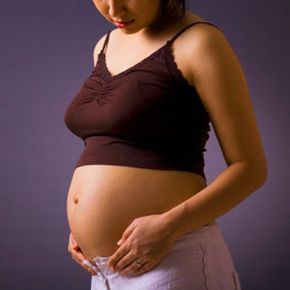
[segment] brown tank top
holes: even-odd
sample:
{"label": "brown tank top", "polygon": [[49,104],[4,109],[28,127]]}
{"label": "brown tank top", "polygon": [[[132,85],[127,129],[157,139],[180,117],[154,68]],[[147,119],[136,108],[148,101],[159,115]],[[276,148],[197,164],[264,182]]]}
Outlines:
{"label": "brown tank top", "polygon": [[167,170],[176,170],[194,172],[206,178],[204,171],[204,155],[206,143],[209,137],[210,123],[209,117],[194,86],[190,85],[177,67],[171,47],[174,40],[185,30],[198,23],[203,23],[216,26],[208,22],[196,22],[188,25],[182,29],[162,46],[147,57],[131,67],[113,76],[109,73],[106,63],[104,50],[108,42],[111,31],[107,33],[102,49],[99,54],[97,63],[92,72],[82,85],[66,109],[64,116],[64,121],[69,130],[84,141],[84,149],[75,167],[94,164],[118,165]]}

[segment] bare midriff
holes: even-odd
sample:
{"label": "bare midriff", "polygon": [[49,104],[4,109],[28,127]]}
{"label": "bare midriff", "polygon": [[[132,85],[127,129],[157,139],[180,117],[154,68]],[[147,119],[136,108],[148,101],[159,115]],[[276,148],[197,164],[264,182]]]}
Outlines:
{"label": "bare midriff", "polygon": [[67,214],[70,230],[84,254],[89,260],[97,256],[111,256],[118,248],[117,242],[121,237],[123,232],[135,218],[147,215],[164,213],[192,196],[206,186],[206,181],[201,175],[190,172],[170,170],[165,170],[109,165],[88,165],[78,167],[74,170],[67,197]]}

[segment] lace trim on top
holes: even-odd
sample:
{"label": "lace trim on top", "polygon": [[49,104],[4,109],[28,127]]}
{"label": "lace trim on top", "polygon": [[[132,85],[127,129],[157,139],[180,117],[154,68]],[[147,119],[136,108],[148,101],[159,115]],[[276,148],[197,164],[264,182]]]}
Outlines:
{"label": "lace trim on top", "polygon": [[189,86],[191,86],[183,75],[181,70],[178,68],[173,51],[173,47],[172,45],[175,39],[182,33],[190,27],[196,24],[202,23],[211,25],[219,29],[217,26],[209,22],[203,21],[199,21],[190,24],[184,27],[163,45],[162,46],[134,65],[114,75],[112,75],[108,68],[106,61],[106,55],[104,51],[107,45],[111,31],[108,32],[102,48],[98,55],[97,62],[94,71],[99,67],[101,71],[99,71],[101,75],[104,80],[109,80],[109,79],[113,80],[119,78],[138,67],[143,65],[147,63],[147,62],[155,57],[160,56],[160,54],[165,53],[165,57],[169,59],[176,72],[178,77]]}

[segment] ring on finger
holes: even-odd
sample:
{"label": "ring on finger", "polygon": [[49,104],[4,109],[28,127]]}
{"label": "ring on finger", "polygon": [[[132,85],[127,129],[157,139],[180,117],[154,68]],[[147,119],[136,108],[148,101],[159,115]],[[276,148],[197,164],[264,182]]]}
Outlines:
{"label": "ring on finger", "polygon": [[138,258],[134,260],[134,266],[135,264],[138,268],[143,266],[145,263],[143,262],[142,261],[139,257]]}

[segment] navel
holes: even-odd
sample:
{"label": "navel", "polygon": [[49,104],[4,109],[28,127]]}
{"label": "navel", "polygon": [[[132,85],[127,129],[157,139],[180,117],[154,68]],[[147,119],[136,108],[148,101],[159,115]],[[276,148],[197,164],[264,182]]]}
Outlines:
{"label": "navel", "polygon": [[79,197],[78,196],[74,196],[73,198],[73,202],[76,204],[78,204],[79,200]]}

